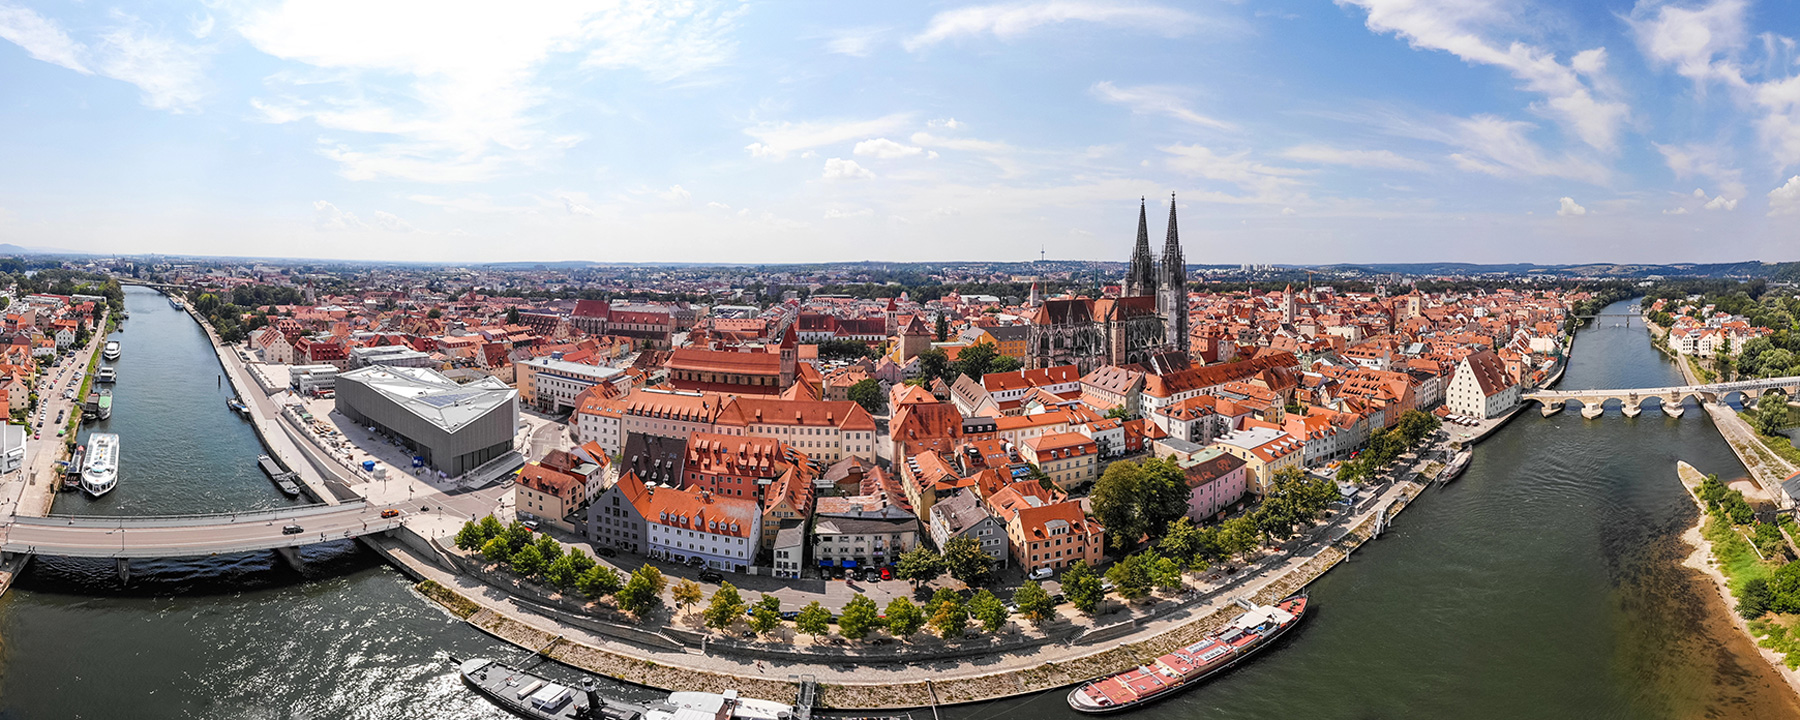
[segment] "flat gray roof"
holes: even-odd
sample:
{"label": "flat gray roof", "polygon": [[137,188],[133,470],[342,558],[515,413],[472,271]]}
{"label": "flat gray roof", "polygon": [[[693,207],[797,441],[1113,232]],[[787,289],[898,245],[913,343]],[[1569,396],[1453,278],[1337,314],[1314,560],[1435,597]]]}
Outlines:
{"label": "flat gray roof", "polygon": [[452,431],[509,402],[516,402],[517,391],[494,378],[488,377],[466,384],[459,384],[433,369],[375,365],[346,372],[338,376],[337,383],[353,382],[365,385],[398,405],[445,430]]}

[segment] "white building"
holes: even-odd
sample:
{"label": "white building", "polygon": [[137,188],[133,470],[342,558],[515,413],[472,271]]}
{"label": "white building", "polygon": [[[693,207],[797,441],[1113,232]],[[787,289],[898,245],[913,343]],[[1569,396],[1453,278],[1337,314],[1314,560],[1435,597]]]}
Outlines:
{"label": "white building", "polygon": [[1493,352],[1485,350],[1468,355],[1459,365],[1445,394],[1445,402],[1450,412],[1464,416],[1483,419],[1495,417],[1519,403],[1520,389],[1507,372],[1505,362]]}

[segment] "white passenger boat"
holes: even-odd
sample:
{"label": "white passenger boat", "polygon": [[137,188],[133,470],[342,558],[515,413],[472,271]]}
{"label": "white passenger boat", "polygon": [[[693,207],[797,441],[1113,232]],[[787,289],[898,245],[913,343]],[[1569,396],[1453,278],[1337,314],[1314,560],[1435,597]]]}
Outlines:
{"label": "white passenger boat", "polygon": [[105,360],[110,361],[114,361],[119,359],[121,355],[120,343],[117,341],[108,341],[104,347],[102,355]]}
{"label": "white passenger boat", "polygon": [[116,382],[116,370],[111,366],[103,366],[97,370],[93,378],[96,383],[112,383]]}
{"label": "white passenger boat", "polygon": [[85,465],[81,477],[81,486],[84,491],[97,498],[111,491],[117,484],[120,449],[120,437],[115,433],[94,433],[89,438],[85,460]]}

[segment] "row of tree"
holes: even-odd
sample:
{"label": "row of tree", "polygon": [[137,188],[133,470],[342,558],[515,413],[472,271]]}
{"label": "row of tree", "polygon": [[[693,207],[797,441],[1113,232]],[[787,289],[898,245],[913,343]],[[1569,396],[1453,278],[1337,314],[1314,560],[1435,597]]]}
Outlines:
{"label": "row of tree", "polygon": [[1017,371],[1022,368],[1022,362],[1017,358],[1000,354],[994,346],[988,343],[980,343],[961,348],[955,361],[951,361],[942,349],[934,348],[921,352],[918,357],[920,364],[920,380],[928,384],[934,379],[942,379],[946,384],[954,383],[958,376],[965,375],[978,382],[985,374]]}
{"label": "row of tree", "polygon": [[1393,427],[1372,431],[1365,447],[1357,457],[1340,463],[1338,479],[1348,482],[1360,482],[1373,477],[1384,467],[1405,452],[1413,448],[1441,427],[1441,420],[1432,414],[1416,410],[1407,410]]}

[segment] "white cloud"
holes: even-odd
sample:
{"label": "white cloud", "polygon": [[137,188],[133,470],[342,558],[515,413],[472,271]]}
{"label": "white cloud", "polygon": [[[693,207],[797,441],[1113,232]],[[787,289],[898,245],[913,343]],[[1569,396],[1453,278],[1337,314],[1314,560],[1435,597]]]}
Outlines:
{"label": "white cloud", "polygon": [[1769,207],[1768,216],[1775,216],[1800,214],[1800,174],[1787,179],[1786,183],[1768,193]]}
{"label": "white cloud", "polygon": [[840,30],[832,34],[825,47],[829,52],[857,57],[866,57],[872,54],[875,45],[889,31],[885,28],[877,27],[863,27]]}
{"label": "white cloud", "polygon": [[1235,130],[1234,125],[1193,111],[1174,91],[1168,88],[1149,86],[1119,88],[1109,81],[1101,81],[1092,86],[1089,91],[1104,101],[1129,107],[1134,113],[1166,115],[1188,123],[1223,130]]}
{"label": "white cloud", "polygon": [[1292,216],[1297,215],[1297,211],[1291,207],[1284,207],[1280,212],[1281,215],[1286,216]]}
{"label": "white cloud", "polygon": [[1595,90],[1612,86],[1604,72],[1606,61],[1603,47],[1581,52],[1568,66],[1558,61],[1554,53],[1516,40],[1504,45],[1481,36],[1481,27],[1509,20],[1507,11],[1490,3],[1475,1],[1429,3],[1416,0],[1338,0],[1341,4],[1356,5],[1368,11],[1367,28],[1378,33],[1391,32],[1406,39],[1414,47],[1448,52],[1468,62],[1494,66],[1506,70],[1522,83],[1525,90],[1546,96],[1545,107],[1536,108],[1559,119],[1584,142],[1606,152],[1615,149],[1621,124],[1629,117],[1629,106],[1615,99],[1598,97]]}
{"label": "white cloud", "polygon": [[404,233],[420,232],[417,228],[395,215],[384,211],[375,211],[373,226],[379,229],[391,232]]}
{"label": "white cloud", "polygon": [[1002,40],[1011,40],[1046,25],[1068,22],[1086,22],[1111,25],[1153,32],[1172,37],[1191,31],[1199,22],[1199,18],[1182,10],[1146,4],[1119,4],[1074,0],[1053,0],[1042,2],[1023,2],[965,7],[936,14],[924,31],[903,42],[907,50],[915,51],[933,44],[957,37],[991,34]]}
{"label": "white cloud", "polygon": [[216,19],[210,14],[202,12],[201,16],[190,18],[189,33],[197,39],[206,39],[212,34],[216,26]]}
{"label": "white cloud", "polygon": [[920,147],[904,145],[884,138],[878,138],[859,142],[855,145],[853,151],[854,155],[874,157],[880,159],[894,159],[921,155],[924,151]]}
{"label": "white cloud", "polygon": [[1756,103],[1764,108],[1767,114],[1757,123],[1764,141],[1783,170],[1800,162],[1800,74],[1783,80],[1767,82],[1757,86],[1753,96]]}
{"label": "white cloud", "polygon": [[844,210],[837,208],[828,208],[822,216],[826,219],[838,219],[868,217],[873,216],[874,212],[871,208],[861,208],[853,210]]}
{"label": "white cloud", "polygon": [[1724,196],[1720,195],[1707,202],[1703,207],[1707,210],[1721,210],[1730,211],[1735,209],[1738,203],[1738,199],[1728,199]]}
{"label": "white cloud", "polygon": [[1405,157],[1388,150],[1349,150],[1314,144],[1297,146],[1283,151],[1281,157],[1306,162],[1364,168],[1391,169],[1417,171],[1429,170],[1430,166],[1420,161]]}
{"label": "white cloud", "polygon": [[1556,213],[1559,216],[1577,216],[1584,215],[1588,212],[1586,208],[1578,204],[1571,197],[1562,197],[1560,200],[1560,206]]}
{"label": "white cloud", "polygon": [[1254,203],[1286,203],[1305,198],[1297,189],[1299,178],[1309,171],[1267,165],[1249,159],[1249,150],[1222,156],[1205,146],[1176,144],[1159,148],[1172,155],[1166,162],[1170,168],[1187,175],[1234,185],[1248,194],[1234,195],[1219,193],[1203,195],[1201,199],[1217,202]]}
{"label": "white cloud", "polygon": [[765,123],[743,131],[759,141],[745,147],[753,157],[780,159],[790,153],[845,142],[853,139],[881,135],[899,130],[912,121],[912,114],[900,113],[873,119],[829,122],[803,122]]}
{"label": "white cloud", "polygon": [[1703,200],[1707,198],[1707,193],[1703,190],[1705,189],[1697,188],[1692,193],[1695,198]]}
{"label": "white cloud", "polygon": [[540,78],[547,65],[636,70],[659,82],[683,78],[723,62],[734,48],[726,35],[742,8],[721,9],[719,3],[678,0],[628,0],[599,8],[553,3],[498,6],[410,0],[376,3],[353,0],[288,0],[247,14],[236,30],[260,52],[310,67],[272,75],[270,95],[253,103],[271,123],[310,120],[324,129],[365,136],[326,144],[320,152],[340,163],[343,176],[359,180],[392,177],[429,182],[472,181],[539,164],[579,142],[579,136],[556,135],[544,130],[552,88]]}
{"label": "white cloud", "polygon": [[948,138],[923,132],[913,133],[909,140],[918,145],[973,153],[994,155],[1014,152],[1015,148],[1007,143],[996,141],[989,141],[970,138]]}
{"label": "white cloud", "polygon": [[29,9],[0,4],[0,38],[17,44],[34,58],[88,75],[96,74],[136,85],[142,92],[142,102],[153,108],[181,112],[193,109],[202,96],[204,58],[209,51],[176,42],[155,32],[135,18],[118,11],[112,14],[113,24],[95,37],[91,46],[76,41],[55,22]]}
{"label": "white cloud", "polygon": [[1745,85],[1743,74],[1733,57],[1746,41],[1744,12],[1747,4],[1742,0],[1717,0],[1709,4],[1694,6],[1639,4],[1627,21],[1631,26],[1640,50],[1654,65],[1674,68],[1677,73],[1694,81],[1697,88],[1703,89],[1707,81],[1716,80],[1735,86]]}
{"label": "white cloud", "polygon": [[0,38],[18,45],[34,58],[86,74],[93,74],[80,59],[86,49],[81,44],[75,41],[54,22],[27,8],[0,5]]}
{"label": "white cloud", "polygon": [[874,173],[862,167],[852,160],[846,160],[834,157],[827,160],[824,165],[823,178],[829,181],[871,179],[875,177]]}
{"label": "white cloud", "polygon": [[588,216],[593,216],[597,213],[587,205],[584,198],[578,198],[572,194],[564,193],[556,197],[563,203],[565,210],[569,215]]}
{"label": "white cloud", "polygon": [[1675,207],[1677,208],[1663,210],[1661,214],[1670,215],[1684,215],[1689,213],[1688,209],[1684,207]]}
{"label": "white cloud", "polygon": [[933,119],[928,121],[928,127],[949,129],[954,130],[966,127],[966,124],[958,121],[954,118],[946,118],[942,119]]}
{"label": "white cloud", "polygon": [[96,65],[103,75],[134,84],[140,88],[144,103],[154,108],[181,112],[195,107],[203,97],[204,71],[204,52],[152,33],[135,22],[128,26],[117,28],[101,36],[96,47]]}
{"label": "white cloud", "polygon": [[[1687,145],[1668,145],[1652,143],[1663,156],[1667,165],[1677,178],[1702,177],[1716,181],[1722,189],[1722,194],[1741,197],[1748,191],[1741,180],[1741,172],[1734,167],[1728,166],[1721,158],[1727,151],[1715,147],[1695,144]],[[1698,199],[1706,199],[1706,192],[1697,188],[1695,192]]]}
{"label": "white cloud", "polygon": [[317,230],[331,232],[338,232],[367,227],[354,214],[341,210],[331,203],[323,200],[313,202],[314,212],[314,225]]}
{"label": "white cloud", "polygon": [[692,197],[691,193],[680,185],[673,185],[666,191],[658,193],[658,197],[666,201],[673,202],[684,203],[690,201]]}
{"label": "white cloud", "polygon": [[1535,125],[1520,121],[1509,121],[1491,116],[1477,116],[1458,122],[1449,138],[1464,148],[1464,152],[1454,153],[1450,156],[1462,169],[1499,176],[1556,176],[1596,183],[1604,183],[1608,174],[1604,168],[1588,160],[1572,156],[1554,159],[1545,156],[1544,151],[1526,135]]}

